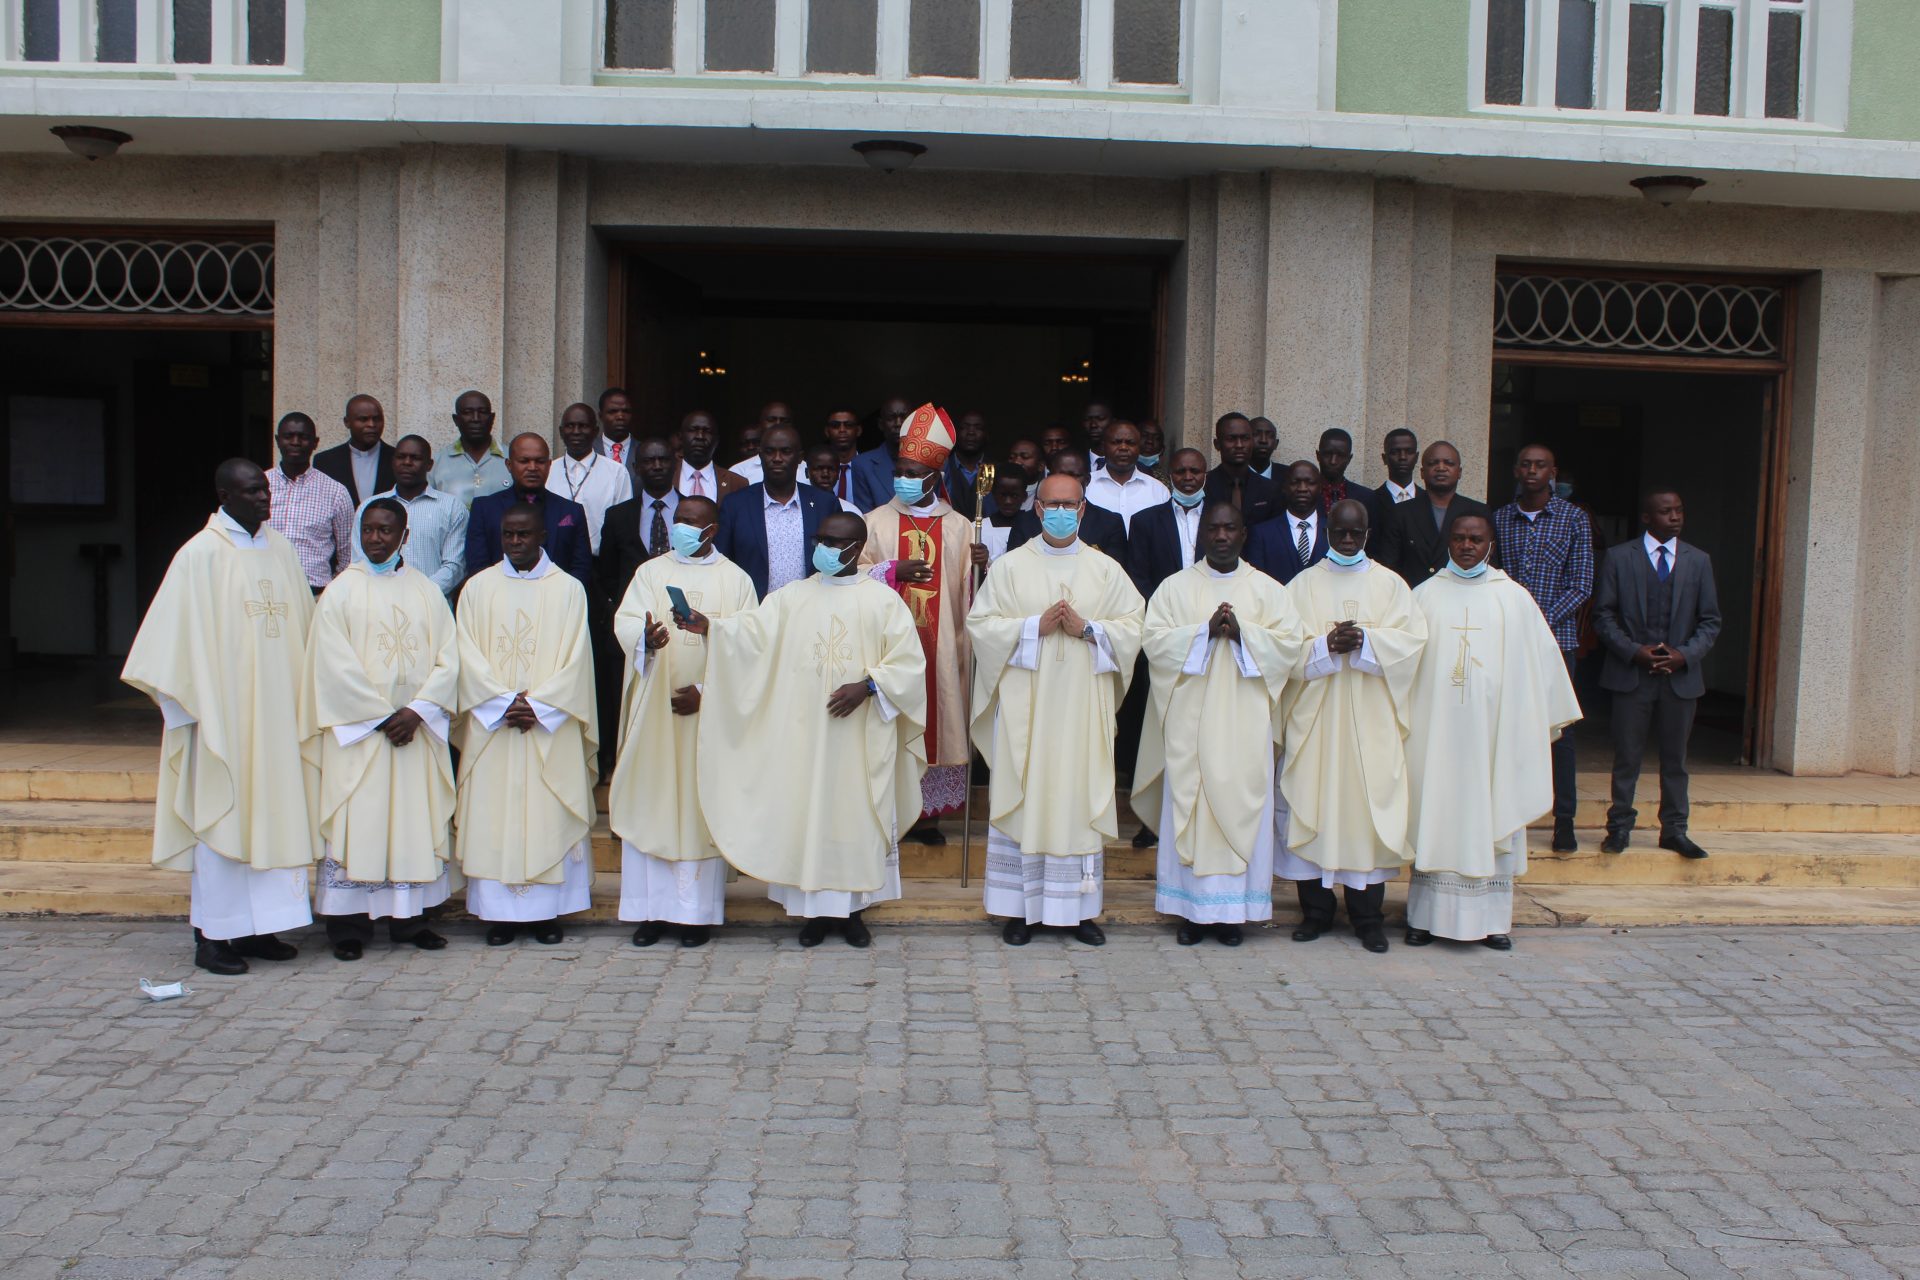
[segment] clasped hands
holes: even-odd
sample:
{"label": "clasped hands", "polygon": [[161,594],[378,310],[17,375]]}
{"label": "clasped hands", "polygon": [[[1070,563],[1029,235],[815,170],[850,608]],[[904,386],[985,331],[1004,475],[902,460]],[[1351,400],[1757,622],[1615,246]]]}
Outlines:
{"label": "clasped hands", "polygon": [[1241,638],[1241,631],[1230,602],[1222,601],[1208,622],[1208,634],[1210,639],[1225,638],[1237,643]]}
{"label": "clasped hands", "polygon": [[1673,675],[1687,665],[1684,653],[1670,647],[1664,641],[1656,644],[1640,646],[1634,653],[1632,661],[1643,669],[1654,675]]}
{"label": "clasped hands", "polygon": [[1364,641],[1364,631],[1351,620],[1334,623],[1326,638],[1329,653],[1337,655],[1356,653],[1362,648]]}
{"label": "clasped hands", "polygon": [[1039,634],[1043,637],[1057,631],[1063,631],[1077,638],[1084,636],[1087,624],[1066,600],[1062,600],[1052,605],[1039,616]]}

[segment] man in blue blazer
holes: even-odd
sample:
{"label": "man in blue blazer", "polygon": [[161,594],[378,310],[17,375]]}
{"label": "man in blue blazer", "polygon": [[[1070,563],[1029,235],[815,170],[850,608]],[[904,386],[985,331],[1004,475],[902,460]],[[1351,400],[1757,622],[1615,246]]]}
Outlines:
{"label": "man in blue blazer", "polygon": [[894,453],[903,424],[912,412],[912,407],[903,397],[893,396],[883,403],[878,416],[881,444],[856,455],[852,462],[853,503],[864,512],[869,512],[893,500]]}
{"label": "man in blue blazer", "polygon": [[1206,503],[1205,487],[1208,475],[1205,455],[1196,449],[1182,448],[1171,455],[1168,472],[1173,496],[1167,501],[1135,513],[1128,531],[1132,575],[1138,590],[1148,599],[1165,579],[1191,566],[1198,557],[1197,542],[1200,519]]}
{"label": "man in blue blazer", "polygon": [[762,600],[770,591],[814,573],[811,555],[821,520],[841,510],[838,499],[828,490],[797,482],[801,439],[793,428],[778,425],[763,432],[760,449],[763,480],[726,497],[720,505],[719,529],[713,545],[748,575]]}
{"label": "man in blue blazer", "polygon": [[1691,859],[1708,856],[1687,834],[1689,804],[1686,754],[1697,705],[1706,688],[1700,666],[1718,637],[1722,621],[1710,558],[1702,550],[1678,540],[1685,520],[1682,499],[1670,489],[1647,493],[1642,503],[1643,537],[1610,548],[1597,576],[1592,621],[1606,653],[1600,685],[1612,693],[1612,798],[1602,852],[1615,855],[1626,850],[1637,815],[1633,803],[1649,726],[1655,730],[1660,758],[1659,846]]}
{"label": "man in blue blazer", "polygon": [[589,600],[596,599],[587,512],[581,505],[545,489],[552,456],[545,438],[532,432],[516,436],[508,447],[507,468],[512,479],[510,488],[472,500],[467,534],[466,569],[468,578],[504,559],[499,529],[505,513],[515,505],[526,504],[541,506],[546,527],[545,552],[555,565],[576,578],[587,591]]}
{"label": "man in blue blazer", "polygon": [[[1316,464],[1302,460],[1288,467],[1283,484],[1286,505],[1280,516],[1253,527],[1243,553],[1247,562],[1284,584],[1327,555],[1326,515],[1322,507],[1322,478]],[[1304,559],[1299,552],[1303,543],[1309,549]]]}

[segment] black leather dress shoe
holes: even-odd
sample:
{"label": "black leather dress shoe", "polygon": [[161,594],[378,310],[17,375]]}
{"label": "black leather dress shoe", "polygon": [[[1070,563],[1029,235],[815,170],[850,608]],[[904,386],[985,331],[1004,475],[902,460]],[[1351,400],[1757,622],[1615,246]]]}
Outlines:
{"label": "black leather dress shoe", "polygon": [[1513,947],[1513,942],[1510,935],[1502,934],[1492,934],[1483,939],[1481,944],[1490,949],[1498,951],[1511,951]]}
{"label": "black leather dress shoe", "polygon": [[1095,922],[1091,920],[1084,920],[1077,925],[1073,931],[1073,936],[1084,944],[1096,947],[1105,945],[1106,937],[1101,927]]}
{"label": "black leather dress shoe", "polygon": [[1292,932],[1291,937],[1294,942],[1310,942],[1316,940],[1329,930],[1330,925],[1304,919]]}
{"label": "black leather dress shoe", "polygon": [[1371,953],[1386,953],[1390,948],[1382,928],[1378,926],[1370,926],[1361,930],[1357,930],[1356,934],[1364,948]]}
{"label": "black leather dress shoe", "polygon": [[486,945],[496,947],[508,945],[517,939],[519,931],[517,925],[510,923],[497,923],[490,926],[485,936]]}
{"label": "black leather dress shoe", "polygon": [[1423,946],[1432,945],[1435,936],[1428,930],[1409,927],[1406,931],[1404,942],[1410,946]]}
{"label": "black leather dress shoe", "polygon": [[1023,919],[1009,918],[1003,928],[1002,935],[1004,943],[1011,946],[1026,946],[1031,938],[1031,928]]}
{"label": "black leather dress shoe", "polygon": [[1695,843],[1683,832],[1675,832],[1662,835],[1659,842],[1660,847],[1673,851],[1688,859],[1703,859],[1709,856],[1707,852]]}
{"label": "black leather dress shoe", "polygon": [[448,939],[429,929],[423,928],[416,932],[409,940],[415,947],[424,950],[432,951],[444,949],[448,946]]}
{"label": "black leather dress shoe", "polygon": [[1603,854],[1621,854],[1629,847],[1631,835],[1629,830],[1621,829],[1609,829],[1599,848]]}
{"label": "black leather dress shoe", "polygon": [[1132,838],[1131,844],[1133,848],[1138,849],[1152,848],[1157,846],[1157,834],[1143,826]]}
{"label": "black leather dress shoe", "polygon": [[862,949],[871,946],[872,938],[870,930],[865,924],[859,912],[854,912],[846,919],[843,931],[844,940],[851,947]]}
{"label": "black leather dress shoe", "polygon": [[648,947],[658,943],[664,933],[664,925],[657,921],[643,921],[636,927],[630,942],[636,947]]}
{"label": "black leather dress shoe", "polygon": [[297,946],[281,941],[274,934],[263,934],[234,940],[232,944],[233,950],[242,957],[280,962],[293,960],[298,954]]}
{"label": "black leather dress shoe", "polygon": [[1230,947],[1239,947],[1245,939],[1240,924],[1229,924],[1215,925],[1216,938],[1222,945]]}
{"label": "black leather dress shoe", "polygon": [[1567,819],[1556,820],[1551,847],[1553,852],[1566,853],[1579,851],[1572,820]]}
{"label": "black leather dress shoe", "polygon": [[696,948],[704,945],[709,941],[711,934],[710,926],[687,926],[682,929],[680,940],[680,945],[684,948]]}
{"label": "black leather dress shoe", "polygon": [[817,947],[825,938],[830,926],[829,920],[824,917],[808,918],[799,932],[798,939],[800,946],[808,948]]}
{"label": "black leather dress shoe", "polygon": [[534,925],[531,931],[534,939],[538,944],[550,946],[559,944],[564,938],[563,926],[556,921],[544,921]]}
{"label": "black leather dress shoe", "polygon": [[1178,927],[1176,933],[1176,942],[1183,947],[1189,947],[1198,944],[1204,937],[1205,932],[1204,927],[1189,921],[1183,921]]}
{"label": "black leather dress shoe", "polygon": [[195,966],[212,974],[223,976],[236,976],[249,972],[248,964],[227,941],[206,939],[196,929]]}
{"label": "black leather dress shoe", "polygon": [[346,939],[333,944],[332,953],[337,960],[345,962],[357,961],[363,957],[363,945],[361,941],[354,939]]}

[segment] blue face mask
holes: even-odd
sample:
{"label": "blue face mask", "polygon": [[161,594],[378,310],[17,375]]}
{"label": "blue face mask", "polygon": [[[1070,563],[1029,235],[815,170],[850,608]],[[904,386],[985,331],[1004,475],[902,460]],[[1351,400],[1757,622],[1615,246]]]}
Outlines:
{"label": "blue face mask", "polygon": [[671,526],[669,532],[670,543],[673,550],[680,555],[690,559],[696,557],[705,538],[706,530],[694,526],[676,523]]}
{"label": "blue face mask", "polygon": [[1367,558],[1365,551],[1360,551],[1349,556],[1329,547],[1327,554],[1327,558],[1334,563],[1342,567],[1352,567],[1363,563]]}
{"label": "blue face mask", "polygon": [[841,551],[823,543],[816,543],[812,555],[812,564],[817,572],[826,576],[836,576],[845,565],[845,557]]}
{"label": "blue face mask", "polygon": [[365,562],[369,570],[377,576],[385,576],[394,573],[401,567],[402,559],[400,548],[396,548],[394,552],[383,562],[375,562],[369,556]]}
{"label": "blue face mask", "polygon": [[1137,466],[1142,469],[1150,470],[1158,465],[1162,455],[1156,453],[1152,455],[1141,455],[1137,460]]}
{"label": "blue face mask", "polygon": [[1183,508],[1191,509],[1199,505],[1205,498],[1204,490],[1198,490],[1191,494],[1184,493],[1176,489],[1172,494],[1172,500]]}
{"label": "blue face mask", "polygon": [[922,502],[927,493],[928,478],[912,479],[896,476],[893,480],[893,489],[895,497],[907,506],[915,506]]}
{"label": "blue face mask", "polygon": [[1045,533],[1053,538],[1065,540],[1076,536],[1080,521],[1078,510],[1070,509],[1048,509],[1042,513],[1042,527]]}
{"label": "blue face mask", "polygon": [[1465,579],[1475,579],[1486,573],[1490,566],[1489,561],[1485,559],[1471,569],[1462,568],[1458,563],[1449,558],[1448,567],[1449,571],[1456,576]]}

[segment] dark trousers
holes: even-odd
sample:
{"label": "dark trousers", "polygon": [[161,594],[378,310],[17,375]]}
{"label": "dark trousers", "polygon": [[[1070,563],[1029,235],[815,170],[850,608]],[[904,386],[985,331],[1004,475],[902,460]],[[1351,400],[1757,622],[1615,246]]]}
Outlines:
{"label": "dark trousers", "polygon": [[1138,658],[1135,671],[1127,693],[1116,712],[1115,767],[1117,778],[1130,782],[1134,771],[1149,693],[1150,677],[1146,659],[1144,655]]}
{"label": "dark trousers", "polygon": [[1660,768],[1659,822],[1662,834],[1687,832],[1689,812],[1688,779],[1686,755],[1698,699],[1675,696],[1669,678],[1643,676],[1635,692],[1613,694],[1611,731],[1614,749],[1611,789],[1612,799],[1607,818],[1608,829],[1631,830],[1637,817],[1634,799],[1649,727],[1657,734]]}
{"label": "dark trousers", "polygon": [[[1563,822],[1571,824],[1576,813],[1576,765],[1573,726],[1569,725],[1553,742],[1550,749],[1553,781],[1553,815],[1557,824]],[[1562,651],[1569,678],[1573,678],[1576,655],[1571,651]]]}
{"label": "dark trousers", "polygon": [[[1381,883],[1360,890],[1342,886],[1349,920],[1356,932],[1383,925],[1385,884]],[[1322,928],[1332,925],[1337,907],[1334,891],[1316,880],[1295,881],[1299,900],[1306,921]]]}
{"label": "dark trousers", "polygon": [[590,617],[589,632],[594,668],[600,745],[599,762],[602,779],[610,776],[617,758],[620,723],[620,708],[624,667],[623,656],[609,616]]}
{"label": "dark trousers", "polygon": [[[321,915],[328,941],[334,945],[344,941],[372,942],[375,931],[374,921],[365,912],[345,915]],[[389,918],[387,922],[390,941],[396,943],[408,943],[429,923],[423,915],[405,918]]]}

